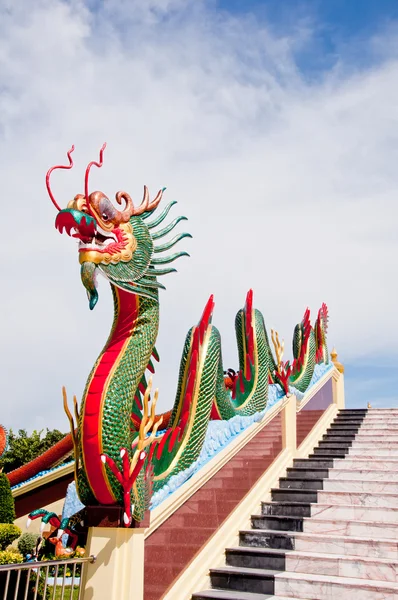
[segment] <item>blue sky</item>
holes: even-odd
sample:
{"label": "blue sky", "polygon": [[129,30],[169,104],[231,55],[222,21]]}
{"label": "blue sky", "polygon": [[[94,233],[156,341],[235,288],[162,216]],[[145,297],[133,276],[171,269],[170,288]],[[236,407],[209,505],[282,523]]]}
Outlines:
{"label": "blue sky", "polygon": [[366,68],[379,59],[369,47],[369,40],[374,34],[382,33],[398,21],[398,3],[394,0],[248,0],[217,0],[216,5],[218,10],[244,15],[253,15],[258,19],[271,25],[283,35],[292,31],[300,25],[307,25],[313,29],[313,36],[310,45],[306,45],[296,56],[298,66],[308,78],[318,77],[332,68],[344,53],[345,66],[353,69]]}
{"label": "blue sky", "polygon": [[113,197],[116,190],[125,189],[138,201],[145,183],[152,195],[166,185],[166,200],[178,200],[173,216],[184,213],[189,219],[185,227],[194,237],[180,244],[192,257],[177,264],[178,274],[168,276],[160,302],[160,331],[157,345],[161,358],[153,384],[160,389],[158,408],[163,411],[173,405],[180,358],[186,332],[199,318],[210,293],[215,295],[214,323],[221,332],[225,366],[237,368],[234,319],[250,287],[254,290],[254,305],[262,311],[268,330],[275,328],[286,343],[286,358],[290,358],[293,330],[308,305],[313,321],[322,302],[328,303],[330,313],[329,348],[335,346],[346,369],[348,406],[364,406],[369,399],[381,405],[397,405],[398,318],[397,301],[398,213],[398,2],[353,0],[234,2],[202,0],[22,0],[0,3],[0,173],[3,197],[2,284],[7,292],[0,295],[1,364],[7,368],[7,377],[0,377],[0,397],[7,399],[6,427],[67,427],[61,400],[61,386],[80,397],[91,368],[108,335],[112,320],[111,294],[105,280],[100,283],[98,306],[90,313],[80,278],[75,244],[54,229],[55,210],[47,196],[44,179],[48,167],[61,162],[73,142],[76,148],[74,170],[54,174],[54,191],[62,207],[81,190],[86,163],[95,160],[104,141],[108,143],[103,169],[93,172],[93,185]]}

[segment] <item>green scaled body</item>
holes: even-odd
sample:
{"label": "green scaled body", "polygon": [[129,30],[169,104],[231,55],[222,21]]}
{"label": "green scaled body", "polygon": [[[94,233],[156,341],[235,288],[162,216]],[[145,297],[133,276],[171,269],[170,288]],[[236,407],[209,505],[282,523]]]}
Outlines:
{"label": "green scaled body", "polygon": [[[90,309],[94,308],[98,300],[97,275],[101,272],[111,284],[114,300],[114,321],[109,337],[88,378],[80,409],[77,437],[70,414],[77,466],[77,488],[81,501],[86,505],[124,505],[124,525],[129,526],[133,520],[141,520],[150,503],[151,494],[165,485],[171,477],[190,467],[197,459],[201,451],[210,419],[230,419],[237,415],[248,416],[265,409],[268,399],[268,384],[272,382],[279,367],[272,354],[262,314],[253,307],[253,294],[249,290],[244,308],[237,313],[235,324],[240,369],[227,383],[223,364],[220,332],[212,325],[213,297],[209,299],[199,323],[188,331],[183,350],[175,402],[165,431],[155,437],[156,430],[163,427],[148,404],[152,395],[150,375],[158,358],[155,347],[159,322],[159,289],[165,286],[158,279],[176,270],[171,263],[188,253],[175,251],[175,246],[190,235],[183,232],[166,241],[162,240],[186,217],[178,217],[167,225],[162,225],[174,202],[155,214],[162,192],[151,203],[145,187],[143,203],[136,209],[126,191],[116,194],[118,205],[127,204],[123,210],[118,210],[102,192],[76,196],[66,209],[59,211],[55,227],[79,238],[79,256],[82,282],[87,292]],[[294,339],[294,361],[290,384],[303,392],[309,385],[316,363],[327,361],[326,332],[327,311],[323,309],[315,332],[309,325],[309,313],[296,328]],[[151,405],[156,404],[156,393]]]}

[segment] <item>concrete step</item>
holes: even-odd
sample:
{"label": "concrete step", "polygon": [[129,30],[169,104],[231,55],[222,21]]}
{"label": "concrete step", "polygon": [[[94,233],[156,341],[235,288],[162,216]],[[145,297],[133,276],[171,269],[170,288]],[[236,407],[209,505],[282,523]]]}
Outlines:
{"label": "concrete step", "polygon": [[349,598],[353,600],[396,600],[398,597],[398,584],[390,582],[380,581],[371,581],[362,579],[298,573],[286,573],[275,576],[275,593],[289,595],[299,598],[312,598],[318,600],[328,600],[338,598]]}

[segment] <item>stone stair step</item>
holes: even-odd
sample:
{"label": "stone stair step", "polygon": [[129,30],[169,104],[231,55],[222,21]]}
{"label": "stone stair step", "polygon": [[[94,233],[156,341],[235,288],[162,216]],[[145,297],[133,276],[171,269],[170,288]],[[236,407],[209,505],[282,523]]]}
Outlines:
{"label": "stone stair step", "polygon": [[[371,507],[394,508],[398,509],[398,494],[387,492],[377,492],[379,493],[356,491],[329,491],[321,490],[317,493],[318,497],[318,501],[323,504],[331,504],[338,505],[342,504],[347,505],[355,505],[363,507]],[[292,490],[286,490],[287,493],[292,492]],[[299,493],[303,494],[304,490]]]}
{"label": "stone stair step", "polygon": [[385,428],[391,426],[392,428],[396,428],[398,424],[398,419],[396,418],[386,418],[380,419],[373,418],[369,419],[364,419],[362,424],[361,427],[372,428]]}
{"label": "stone stair step", "polygon": [[349,455],[343,460],[339,459],[335,459],[334,464],[336,469],[342,468],[349,469],[347,468],[362,470],[366,469],[373,470],[386,470],[384,471],[398,470],[398,460],[393,458],[387,457],[383,459],[374,459],[372,460],[364,459],[361,457],[355,457]]}
{"label": "stone stair step", "polygon": [[336,441],[343,441],[343,442],[352,440],[356,439],[357,436],[358,438],[358,434],[350,432],[351,431],[338,431],[328,428],[322,438],[323,440]]}
{"label": "stone stair step", "polygon": [[251,530],[242,530],[239,534],[239,542],[241,547],[260,548],[264,548],[288,550],[294,550],[294,537],[291,533],[275,530],[249,529]]}
{"label": "stone stair step", "polygon": [[296,531],[303,532],[303,517],[299,517],[279,515],[253,515],[251,518],[252,527],[255,529],[264,529],[276,531],[288,531],[292,532]]}
{"label": "stone stair step", "polygon": [[[328,503],[326,504],[318,503],[310,505],[310,515],[304,513],[303,516],[310,516],[314,518],[342,519],[348,519],[366,521],[375,521],[389,523],[398,523],[398,508],[388,508],[369,506],[363,506],[351,504],[334,504]],[[288,510],[284,513],[288,516]]]}
{"label": "stone stair step", "polygon": [[376,540],[372,538],[325,534],[327,533],[288,532],[260,529],[240,530],[240,546],[267,548],[333,554],[340,556],[349,555],[397,560],[398,543],[395,539],[381,538]]}
{"label": "stone stair step", "polygon": [[308,503],[317,502],[318,498],[318,492],[315,490],[300,489],[294,488],[286,489],[272,488],[271,491],[271,496],[273,501],[283,501],[306,502]]}
{"label": "stone stair step", "polygon": [[277,502],[262,502],[261,507],[262,515],[274,515],[296,517],[311,517],[311,504],[307,502],[299,502],[289,501],[287,502],[281,501]]}
{"label": "stone stair step", "polygon": [[[388,414],[393,413],[398,414],[398,408],[393,407],[391,408],[367,408],[366,410],[369,415],[378,414]],[[353,409],[348,409],[351,410]]]}
{"label": "stone stair step", "polygon": [[342,456],[344,457],[349,451],[349,447],[341,446],[338,448],[335,447],[333,448],[321,446],[317,448],[314,448],[313,453],[309,455],[309,457],[318,456],[338,456],[338,457]]}
{"label": "stone stair step", "polygon": [[[398,561],[389,559],[362,557],[347,555],[341,556],[332,554],[307,552],[290,551],[285,553],[285,570],[289,572],[296,572],[314,574],[322,574],[331,576],[364,579],[369,581],[373,579],[396,583],[398,582]],[[278,564],[275,558],[274,563]],[[268,562],[264,560],[264,565]],[[264,566],[265,569],[270,567]]]}
{"label": "stone stair step", "polygon": [[355,426],[351,424],[343,423],[331,423],[330,427],[328,428],[334,431],[339,431],[339,430],[351,432],[356,433],[362,426],[358,424],[358,425]]}
{"label": "stone stair step", "polygon": [[[335,479],[348,480],[358,480],[385,481],[397,483],[398,481],[398,471],[392,471],[376,469],[352,469],[336,468],[328,470],[328,476],[331,480]],[[297,475],[291,475],[288,468],[288,475],[294,477]]]}
{"label": "stone stair step", "polygon": [[320,490],[325,489],[323,479],[308,478],[304,477],[300,478],[294,477],[283,477],[279,479],[279,487],[282,489],[296,488],[297,489],[305,489]]}
{"label": "stone stair step", "polygon": [[388,539],[394,541],[398,538],[398,523],[387,523],[372,521],[367,521],[344,519],[311,518],[303,517],[303,533],[320,533],[334,535],[353,536],[351,537],[379,538]]}
{"label": "stone stair step", "polygon": [[346,452],[350,456],[355,456],[367,458],[371,459],[380,457],[381,458],[385,457],[396,458],[398,459],[398,447],[396,448],[373,447],[367,445],[367,447],[356,447],[351,448]]}
{"label": "stone stair step", "polygon": [[360,439],[359,441],[357,440],[352,441],[350,447],[357,448],[367,448],[378,449],[378,448],[382,449],[389,448],[394,449],[398,449],[398,442],[394,441],[384,441],[381,443],[377,441],[371,440],[367,440],[365,441]]}
{"label": "stone stair step", "polygon": [[334,468],[334,459],[326,459],[317,457],[310,459],[306,458],[294,459],[293,464],[294,467],[310,469],[313,468]]}
{"label": "stone stair step", "polygon": [[230,566],[251,568],[268,569],[281,571],[285,570],[286,561],[285,558],[287,554],[285,550],[278,550],[266,548],[255,548],[240,546],[239,547],[227,548],[225,552],[226,556],[226,564]]}
{"label": "stone stair step", "polygon": [[398,429],[398,421],[394,421],[388,420],[386,423],[382,422],[368,422],[364,421],[360,428],[361,430],[366,431],[375,431],[379,430],[382,432],[391,429],[391,431],[396,432]]}
{"label": "stone stair step", "polygon": [[291,467],[287,469],[287,476],[290,478],[296,478],[300,479],[306,477],[304,478],[323,479],[329,477],[329,473],[330,473],[329,469],[325,468],[314,468],[308,469],[304,467]]}
{"label": "stone stair step", "polygon": [[329,427],[334,428],[346,428],[356,430],[362,427],[364,421],[362,420],[344,419],[336,419],[330,423]]}
{"label": "stone stair step", "polygon": [[366,430],[363,432],[361,431],[357,434],[355,439],[358,441],[368,441],[372,440],[372,441],[381,443],[389,441],[393,441],[398,442],[398,434],[393,435],[389,435],[384,433],[380,435],[376,435],[370,430]]}
{"label": "stone stair step", "polygon": [[[375,493],[382,492],[380,493],[386,492],[398,494],[398,481],[380,481],[376,479],[372,480],[350,479],[328,479],[322,482],[323,485],[317,489],[323,489],[324,491],[355,492],[370,492]],[[311,480],[302,480],[306,483],[311,482]]]}
{"label": "stone stair step", "polygon": [[290,551],[260,548],[240,547],[226,548],[226,564],[230,566],[260,569],[284,571],[297,573],[322,574],[340,577],[353,577],[368,580],[375,578],[396,583],[398,579],[398,560],[363,557],[352,555],[346,555],[342,556],[334,554],[308,552],[302,551]]}
{"label": "stone stair step", "polygon": [[288,598],[280,596],[259,594],[255,593],[230,590],[214,589],[198,592],[192,595],[192,600],[269,600],[298,600],[291,597]]}
{"label": "stone stair step", "polygon": [[319,441],[317,448],[321,448],[326,449],[326,448],[347,450],[353,446],[356,442],[352,440],[339,442],[324,440]]}
{"label": "stone stair step", "polygon": [[352,419],[337,419],[330,423],[330,424],[329,428],[333,428],[337,426],[339,427],[341,426],[345,426],[349,428],[350,429],[357,430],[361,428],[365,422],[366,421],[360,421]]}
{"label": "stone stair step", "polygon": [[366,506],[351,504],[345,504],[323,503],[319,502],[311,504],[306,502],[282,501],[278,502],[262,502],[261,509],[263,515],[276,515],[289,517],[304,517],[342,519],[352,519],[369,521],[373,520],[388,523],[398,523],[398,508]]}
{"label": "stone stair step", "polygon": [[390,582],[365,580],[362,579],[298,573],[288,572],[275,576],[275,592],[278,594],[295,596],[297,598],[312,598],[318,600],[329,600],[333,598],[349,598],[353,600],[396,600],[398,596],[398,584]]}
{"label": "stone stair step", "polygon": [[315,448],[313,453],[309,455],[309,459],[310,459],[318,458],[326,460],[331,458],[340,459],[344,459],[346,455],[347,454],[343,451],[339,451],[338,453],[329,454],[327,450],[316,452],[315,453]]}
{"label": "stone stair step", "polygon": [[213,587],[224,589],[232,589],[238,591],[249,592],[253,592],[261,594],[274,594],[275,588],[274,589],[275,570],[255,569],[240,567],[238,568],[230,566],[220,567],[214,569],[210,569],[210,579]]}

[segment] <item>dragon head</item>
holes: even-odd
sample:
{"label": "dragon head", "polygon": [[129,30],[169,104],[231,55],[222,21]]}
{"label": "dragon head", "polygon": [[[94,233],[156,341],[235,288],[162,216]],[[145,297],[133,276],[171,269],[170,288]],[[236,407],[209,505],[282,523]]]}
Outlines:
{"label": "dragon head", "polygon": [[157,300],[157,289],[165,287],[157,281],[156,277],[176,270],[170,268],[157,269],[155,265],[162,265],[188,253],[181,252],[166,258],[154,258],[154,253],[167,250],[184,237],[192,237],[186,233],[181,234],[165,245],[154,247],[154,241],[171,231],[177,223],[186,217],[180,217],[163,230],[152,234],[150,230],[164,220],[174,202],[168,205],[161,215],[151,224],[145,224],[144,220],[155,210],[161,201],[164,189],[159,191],[154,200],[150,201],[147,187],[144,185],[144,196],[140,205],[136,208],[128,192],[120,191],[116,193],[116,207],[102,191],[89,192],[88,183],[91,166],[102,167],[105,143],[100,151],[99,162],[92,161],[87,167],[85,175],[85,194],[78,194],[68,204],[66,209],[61,209],[55,199],[50,186],[50,175],[54,169],[70,169],[73,165],[71,154],[74,150],[74,145],[68,152],[69,165],[58,165],[49,169],[46,176],[47,189],[51,199],[58,211],[55,224],[60,233],[65,230],[68,235],[79,240],[78,248],[82,282],[87,291],[90,309],[94,308],[98,300],[96,277],[98,268],[111,283],[128,291]]}

